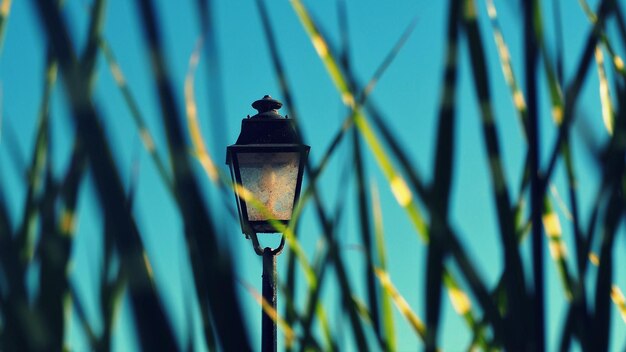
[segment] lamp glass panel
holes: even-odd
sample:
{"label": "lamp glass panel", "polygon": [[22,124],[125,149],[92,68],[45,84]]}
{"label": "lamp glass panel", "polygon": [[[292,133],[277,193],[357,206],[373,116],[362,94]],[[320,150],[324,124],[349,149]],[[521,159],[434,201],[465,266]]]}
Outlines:
{"label": "lamp glass panel", "polygon": [[300,153],[296,152],[254,153],[245,153],[241,152],[237,155],[242,185],[256,197],[269,211],[271,217],[267,217],[263,213],[247,202],[246,207],[249,221],[282,220],[290,220],[293,208],[300,161]]}

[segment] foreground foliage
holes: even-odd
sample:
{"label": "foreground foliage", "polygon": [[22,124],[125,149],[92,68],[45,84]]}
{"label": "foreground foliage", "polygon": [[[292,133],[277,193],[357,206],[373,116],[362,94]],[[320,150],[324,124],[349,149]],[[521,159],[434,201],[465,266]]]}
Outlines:
{"label": "foreground foliage", "polygon": [[[626,22],[617,1],[603,0],[595,10],[580,0],[590,22],[583,52],[572,80],[563,79],[561,51],[552,58],[546,45],[542,13],[536,0],[521,3],[524,29],[523,90],[502,32],[493,1],[449,0],[447,22],[446,63],[441,82],[432,183],[423,180],[379,109],[367,99],[412,32],[416,22],[411,23],[370,80],[362,85],[351,70],[347,49],[338,52],[302,2],[294,0],[290,3],[346,106],[347,116],[328,147],[317,149],[319,164],[307,164],[308,188],[303,192],[301,208],[312,207],[326,243],[315,262],[308,259],[297,238],[297,219],[283,229],[289,248],[282,296],[286,303],[286,312],[270,312],[284,335],[286,349],[339,349],[338,337],[328,319],[321,293],[322,284],[337,286],[357,350],[397,350],[392,304],[396,306],[428,350],[435,350],[444,337],[441,327],[441,308],[446,292],[456,312],[461,316],[472,336],[470,349],[540,350],[546,347],[545,273],[548,263],[542,254],[546,246],[562,280],[568,312],[559,337],[562,351],[576,344],[586,351],[608,350],[612,335],[611,315],[618,311],[626,320],[626,303],[619,287],[613,283],[615,244],[625,213],[626,174],[624,168],[626,145],[626,69],[615,42],[626,42]],[[144,350],[176,350],[192,346],[180,346],[157,289],[141,235],[132,210],[135,186],[125,189],[110,144],[103,131],[101,110],[97,109],[93,92],[97,57],[106,61],[133,117],[136,130],[179,211],[199,305],[204,342],[210,350],[244,351],[255,345],[248,338],[242,306],[236,293],[238,279],[216,232],[215,217],[202,198],[199,184],[208,180],[229,197],[234,187],[208,152],[199,128],[194,89],[195,70],[201,53],[199,46],[192,56],[184,88],[186,116],[182,116],[169,69],[165,63],[161,31],[152,0],[137,0],[144,41],[150,49],[153,86],[159,97],[162,123],[166,135],[168,162],[160,158],[151,133],[101,28],[107,1],[95,0],[91,7],[89,31],[82,53],[72,41],[62,8],[53,1],[31,1],[44,30],[49,48],[36,140],[27,170],[25,207],[18,218],[12,218],[0,191],[0,350],[63,350],[72,309],[78,317],[84,334],[94,350],[109,350],[123,295],[129,295],[139,343]],[[489,288],[461,240],[463,231],[451,225],[450,204],[457,136],[457,106],[459,65],[468,65],[480,112],[483,141],[489,168],[504,266],[498,285]],[[387,270],[383,220],[377,187],[372,185],[363,160],[372,157],[396,199],[427,249],[424,291],[425,318],[419,317],[395,286]],[[102,331],[95,331],[68,276],[77,218],[77,202],[88,176],[94,181],[104,225],[102,229],[104,265],[99,284]],[[338,244],[336,211],[320,199],[318,181],[343,142],[350,147],[357,203],[344,205],[356,207],[365,259],[362,276],[367,297],[357,297],[348,277],[347,263]],[[601,176],[591,214],[582,214],[572,144],[578,101],[594,67],[598,71],[603,121],[608,135],[606,143],[593,150]],[[487,40],[496,42],[501,68],[527,142],[522,182],[515,188],[505,176],[486,54]],[[51,164],[50,97],[53,86],[62,84],[77,132],[69,165],[61,178],[54,177]],[[273,66],[284,101],[298,120],[297,108],[264,0],[256,0]],[[548,91],[556,139],[540,139],[539,91]],[[210,39],[214,33],[210,1],[200,0],[196,3],[202,32]],[[557,168],[563,168],[567,176],[567,198],[564,202],[550,193]],[[305,272],[306,305],[295,304],[296,269]],[[479,27],[478,6],[486,6],[491,26],[488,37]],[[564,226],[572,227],[574,253],[568,256],[562,234]],[[0,31],[4,32],[12,1],[4,0],[0,8]],[[34,266],[38,267],[36,290],[29,289],[26,278]],[[542,143],[549,143],[549,160],[544,166],[538,161]],[[531,240],[531,263],[525,263],[520,246]],[[345,3],[338,1],[342,31],[347,31]],[[566,208],[572,218],[562,225],[555,208]],[[217,55],[214,41],[206,40],[207,58]],[[618,34],[612,37],[605,28],[608,20],[615,22]],[[532,286],[525,277],[524,267],[532,266]],[[197,163],[207,174],[203,175],[192,172]],[[470,55],[467,63],[460,60],[462,49]]]}

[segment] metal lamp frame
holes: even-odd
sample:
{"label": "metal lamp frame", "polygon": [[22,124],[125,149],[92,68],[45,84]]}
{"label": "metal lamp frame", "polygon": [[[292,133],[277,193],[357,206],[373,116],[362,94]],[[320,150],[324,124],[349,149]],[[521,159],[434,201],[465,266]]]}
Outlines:
{"label": "metal lamp frame", "polygon": [[[250,144],[246,145],[232,145],[227,148],[227,162],[230,166],[231,177],[237,185],[243,185],[238,159],[236,155],[246,153],[299,153],[299,161],[294,198],[292,201],[292,209],[295,209],[300,193],[304,172],[304,168],[308,158],[309,146],[300,144]],[[248,236],[252,233],[278,233],[279,231],[268,220],[256,221],[250,221],[248,214],[248,205],[245,199],[235,192],[238,211],[243,233]],[[279,221],[286,226],[291,219],[272,219],[272,221]]]}

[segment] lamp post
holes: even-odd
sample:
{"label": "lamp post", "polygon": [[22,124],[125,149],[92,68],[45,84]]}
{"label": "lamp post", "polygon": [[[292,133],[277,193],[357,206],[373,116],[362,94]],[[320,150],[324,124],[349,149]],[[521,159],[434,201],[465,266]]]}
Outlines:
{"label": "lamp post", "polygon": [[[290,220],[299,197],[305,165],[310,147],[302,144],[291,119],[281,116],[277,111],[283,104],[267,95],[253,103],[252,107],[258,111],[257,115],[243,119],[240,134],[235,144],[227,147],[226,162],[230,169],[232,180],[235,185],[235,194],[242,231],[251,241],[256,254],[263,257],[262,294],[267,303],[276,310],[276,256],[282,251],[285,241],[282,233],[280,245],[273,249],[268,247],[262,248],[258,240],[257,233],[279,233],[272,223],[277,222],[287,225]],[[262,351],[277,351],[277,331],[275,321],[262,310]],[[240,185],[244,190],[237,191]]]}

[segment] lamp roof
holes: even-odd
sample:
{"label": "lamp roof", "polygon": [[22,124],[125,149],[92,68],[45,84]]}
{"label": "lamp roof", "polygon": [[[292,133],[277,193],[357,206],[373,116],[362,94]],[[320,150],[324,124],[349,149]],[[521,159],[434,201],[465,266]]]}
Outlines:
{"label": "lamp roof", "polygon": [[278,113],[278,109],[282,108],[282,103],[266,94],[262,99],[255,101],[252,105],[258,112],[256,115],[243,119],[240,134],[235,145],[264,144],[301,144],[301,140],[296,131],[293,120],[283,116]]}

